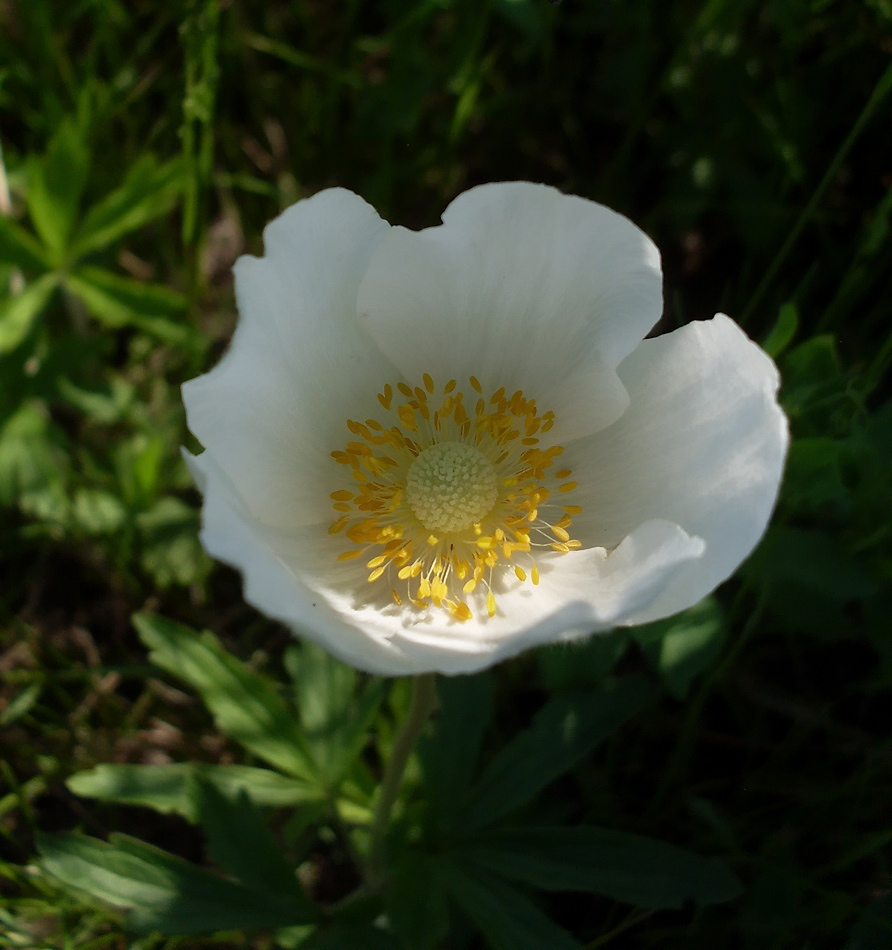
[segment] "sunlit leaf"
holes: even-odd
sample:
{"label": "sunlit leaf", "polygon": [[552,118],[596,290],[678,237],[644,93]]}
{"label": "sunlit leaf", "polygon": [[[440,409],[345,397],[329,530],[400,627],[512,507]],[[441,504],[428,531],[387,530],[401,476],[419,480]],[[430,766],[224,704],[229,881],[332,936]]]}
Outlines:
{"label": "sunlit leaf", "polygon": [[27,270],[49,270],[50,264],[45,250],[33,236],[5,215],[0,214],[0,262],[14,265]]}
{"label": "sunlit leaf", "polygon": [[128,911],[127,927],[139,932],[157,931],[170,935],[210,932],[223,929],[281,927],[310,922],[314,916],[303,902],[288,900],[279,895],[255,890],[202,869],[178,857],[125,835],[113,835],[108,843],[82,835],[40,835],[39,840],[40,868],[76,892],[87,893],[112,905]]}
{"label": "sunlit leaf", "polygon": [[210,765],[199,763],[176,763],[167,765],[103,764],[71,776],[65,784],[76,794],[104,801],[149,807],[159,812],[179,814],[195,823],[198,819],[198,805],[191,782],[195,777],[213,785],[222,796],[234,802],[242,791],[258,806],[274,806],[297,805],[314,799],[318,794],[314,787],[296,778],[266,769],[240,765]]}
{"label": "sunlit leaf", "polygon": [[65,471],[65,458],[58,433],[50,421],[44,407],[39,402],[26,402],[6,418],[0,418],[0,504],[21,504],[33,496],[48,492],[63,495],[62,482]]}
{"label": "sunlit leaf", "polygon": [[32,158],[29,168],[26,202],[34,225],[44,244],[52,251],[55,264],[62,264],[66,256],[70,236],[76,221],[89,170],[90,154],[82,132],[73,118],[67,116],[59,125],[44,156]]}
{"label": "sunlit leaf", "polygon": [[719,654],[727,632],[722,612],[717,600],[709,596],[690,609],[678,615],[631,630],[632,636],[641,643],[646,656],[659,672],[671,694],[677,698],[684,698],[694,677],[706,668]]}
{"label": "sunlit leaf", "polygon": [[197,582],[207,574],[210,568],[210,562],[199,541],[199,517],[197,511],[180,499],[172,496],[162,496],[149,509],[136,514],[135,522],[139,535],[141,567],[149,573],[160,588],[166,588],[173,584],[189,585]]}
{"label": "sunlit leaf", "polygon": [[314,783],[317,770],[311,760],[294,714],[268,679],[249,669],[222,648],[218,640],[208,631],[198,634],[189,628],[160,617],[137,613],[132,620],[142,640],[151,650],[150,658],[157,665],[196,689],[213,715],[220,729],[265,761],[291,775]]}
{"label": "sunlit leaf", "polygon": [[187,326],[172,319],[185,311],[185,297],[162,285],[145,283],[113,274],[101,268],[82,265],[66,277],[66,285],[70,291],[80,298],[92,315],[103,324],[115,328],[126,326],[136,327],[168,343],[183,344],[190,342],[191,332]]}
{"label": "sunlit leaf", "polygon": [[292,680],[302,729],[322,776],[331,788],[336,785],[366,741],[368,729],[384,695],[384,683],[380,680],[366,681],[360,691],[358,687],[359,678],[354,670],[314,644],[306,642],[287,650],[284,662]]}
{"label": "sunlit leaf", "polygon": [[58,284],[56,274],[45,274],[26,287],[21,293],[0,300],[0,354],[11,351],[21,343],[31,330],[35,322],[48,304]]}
{"label": "sunlit leaf", "polygon": [[184,168],[179,158],[159,165],[153,155],[143,155],[131,166],[123,183],[91,208],[84,218],[75,237],[72,253],[78,258],[104,247],[151,221],[168,213],[181,193],[184,179]]}

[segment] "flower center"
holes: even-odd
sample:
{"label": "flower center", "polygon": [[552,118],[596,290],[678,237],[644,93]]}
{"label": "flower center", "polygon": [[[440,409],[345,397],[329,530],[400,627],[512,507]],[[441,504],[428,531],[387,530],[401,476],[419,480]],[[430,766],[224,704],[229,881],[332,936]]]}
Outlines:
{"label": "flower center", "polygon": [[407,475],[406,498],[413,512],[426,529],[450,533],[467,531],[473,524],[482,520],[492,509],[498,497],[497,477],[495,468],[482,452],[473,445],[450,441],[435,443],[422,451],[411,464]]}
{"label": "flower center", "polygon": [[337,557],[341,562],[365,557],[369,584],[387,577],[394,602],[402,607],[404,595],[415,608],[441,607],[461,622],[473,618],[472,603],[493,617],[497,611],[494,586],[510,567],[518,581],[539,584],[538,555],[566,554],[582,545],[568,533],[572,518],[583,509],[564,503],[576,487],[569,469],[551,471],[564,450],[560,445],[541,446],[541,438],[555,425],[553,412],[539,414],[535,402],[519,391],[508,397],[503,386],[485,400],[479,380],[469,377],[468,404],[455,379],[447,382],[438,396],[433,379],[424,373],[422,387],[398,383],[399,401],[389,383],[376,398],[387,419],[346,420],[355,439],[330,455],[350,470],[353,485],[330,493],[337,519],[329,528],[330,535],[344,533],[351,546]]}

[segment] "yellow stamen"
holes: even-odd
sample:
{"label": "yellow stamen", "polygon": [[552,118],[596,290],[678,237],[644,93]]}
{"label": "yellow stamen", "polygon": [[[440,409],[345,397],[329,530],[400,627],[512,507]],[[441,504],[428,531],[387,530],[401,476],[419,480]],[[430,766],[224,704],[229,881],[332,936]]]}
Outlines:
{"label": "yellow stamen", "polygon": [[[518,581],[539,584],[537,557],[552,558],[581,548],[581,542],[570,536],[572,517],[582,512],[581,506],[560,504],[577,486],[568,467],[552,472],[564,448],[542,440],[555,423],[554,412],[539,413],[535,402],[518,389],[509,396],[504,385],[486,396],[478,377],[468,377],[469,386],[463,393],[452,378],[439,391],[432,375],[423,373],[419,387],[402,381],[385,385],[376,398],[386,416],[346,420],[350,438],[330,456],[345,468],[354,486],[329,493],[337,518],[328,529],[332,536],[343,533],[350,548],[336,556],[342,563],[363,557],[369,584],[394,574],[406,590],[390,588],[394,605],[407,610],[444,609],[455,621],[464,622],[475,616],[495,617],[498,598],[491,585],[501,571],[512,570]],[[524,567],[516,560],[523,554]]]}

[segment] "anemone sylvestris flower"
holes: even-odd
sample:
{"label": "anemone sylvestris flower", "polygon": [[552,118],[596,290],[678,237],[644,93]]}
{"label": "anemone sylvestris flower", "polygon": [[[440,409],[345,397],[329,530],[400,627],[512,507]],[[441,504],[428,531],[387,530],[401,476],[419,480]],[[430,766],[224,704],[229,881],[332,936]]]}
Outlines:
{"label": "anemone sylvestris flower", "polygon": [[242,570],[247,601],[359,668],[385,674],[475,671],[529,647],[665,617],[697,602],[731,574],[761,538],[776,498],[787,442],[786,421],[775,399],[779,379],[772,361],[724,314],[644,341],[662,311],[658,249],[631,221],[596,203],[526,182],[479,186],[459,196],[443,214],[443,225],[418,232],[388,225],[359,196],[336,188],[295,204],[266,228],[264,258],[242,257],[235,270],[240,322],[229,350],[216,368],[183,387],[189,425],[206,450],[187,460],[204,495],[202,541],[210,554]]}

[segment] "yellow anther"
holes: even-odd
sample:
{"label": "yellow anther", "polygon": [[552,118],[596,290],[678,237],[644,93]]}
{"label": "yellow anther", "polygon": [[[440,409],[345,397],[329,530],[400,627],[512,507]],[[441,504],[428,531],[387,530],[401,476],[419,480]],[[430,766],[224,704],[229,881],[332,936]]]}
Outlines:
{"label": "yellow anther", "polygon": [[[490,583],[510,568],[519,582],[539,583],[539,568],[518,565],[518,555],[535,556],[536,549],[562,554],[581,548],[581,543],[570,536],[572,516],[581,513],[581,506],[555,504],[548,500],[555,492],[566,494],[577,487],[569,468],[552,471],[564,447],[540,441],[556,420],[553,412],[539,413],[535,401],[516,389],[509,397],[504,386],[486,394],[478,378],[470,376],[464,393],[453,378],[446,382],[436,402],[437,382],[430,373],[424,373],[417,387],[406,381],[385,385],[376,397],[389,418],[348,419],[347,430],[354,438],[330,456],[349,470],[354,489],[338,488],[329,495],[336,518],[328,529],[331,534],[343,533],[353,549],[336,556],[340,562],[362,557],[371,583],[394,573],[405,589],[390,589],[394,604],[408,610],[444,609],[459,622],[471,619],[472,610],[462,598],[486,584],[486,615],[496,615],[496,598]],[[462,510],[463,496],[442,493],[456,476],[448,474],[441,484],[436,466],[410,488],[407,472],[421,455],[437,443],[455,443],[473,448],[494,472],[483,516],[471,524],[456,522],[451,512]],[[436,460],[451,458],[441,447]],[[412,493],[430,491],[429,497]]]}

